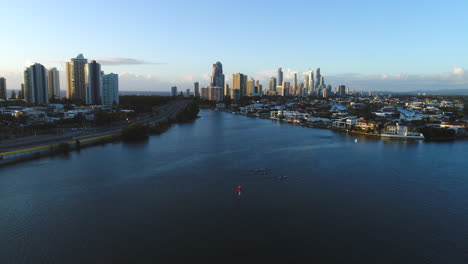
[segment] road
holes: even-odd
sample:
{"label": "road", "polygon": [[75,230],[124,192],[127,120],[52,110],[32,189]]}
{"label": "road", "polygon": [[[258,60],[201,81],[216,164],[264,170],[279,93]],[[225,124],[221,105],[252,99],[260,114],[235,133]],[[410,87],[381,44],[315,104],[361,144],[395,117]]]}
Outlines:
{"label": "road", "polygon": [[117,134],[121,132],[122,128],[133,122],[150,123],[156,123],[175,117],[177,113],[184,109],[191,100],[184,100],[182,101],[173,101],[160,107],[158,116],[154,117],[141,118],[137,118],[133,120],[120,122],[114,124],[110,127],[98,128],[80,128],[76,130],[71,130],[61,135],[54,135],[34,136],[5,141],[0,144],[0,153],[13,151],[25,148],[33,148],[45,145],[65,143],[74,140],[81,140],[108,135]]}

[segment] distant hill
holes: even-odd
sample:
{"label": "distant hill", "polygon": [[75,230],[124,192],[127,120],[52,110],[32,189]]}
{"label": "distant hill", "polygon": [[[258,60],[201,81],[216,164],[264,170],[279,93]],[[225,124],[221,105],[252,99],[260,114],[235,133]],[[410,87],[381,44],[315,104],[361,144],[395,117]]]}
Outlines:
{"label": "distant hill", "polygon": [[119,95],[133,95],[150,96],[156,96],[154,95],[161,96],[170,96],[171,94],[170,92],[162,91],[119,91]]}
{"label": "distant hill", "polygon": [[452,95],[450,96],[459,95],[463,95],[461,96],[467,95],[468,97],[468,89],[446,89],[442,90],[419,90],[404,92],[381,91],[380,91],[376,93],[395,94],[412,95],[416,95],[421,93],[425,93],[428,95]]}
{"label": "distant hill", "polygon": [[[162,91],[119,91],[119,95],[134,95],[151,96],[155,95],[160,96],[170,96],[171,94],[170,92]],[[65,90],[61,90],[60,93],[61,97],[65,97],[66,96],[66,92]]]}

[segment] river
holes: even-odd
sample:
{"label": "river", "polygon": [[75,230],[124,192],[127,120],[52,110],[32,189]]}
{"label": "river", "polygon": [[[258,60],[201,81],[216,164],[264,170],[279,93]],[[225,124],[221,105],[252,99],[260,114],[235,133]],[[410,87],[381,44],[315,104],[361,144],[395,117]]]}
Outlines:
{"label": "river", "polygon": [[[318,129],[313,129],[204,109],[200,114],[201,118],[191,123],[176,125],[162,135],[150,137],[147,141],[135,143],[118,142],[84,149],[79,152],[32,161],[0,169],[0,263],[193,263],[201,258],[204,262],[272,263],[468,263],[468,141],[433,143],[362,137]],[[255,172],[258,168],[267,168],[271,171],[266,174]],[[243,192],[240,198],[236,192],[237,185],[242,185]]]}

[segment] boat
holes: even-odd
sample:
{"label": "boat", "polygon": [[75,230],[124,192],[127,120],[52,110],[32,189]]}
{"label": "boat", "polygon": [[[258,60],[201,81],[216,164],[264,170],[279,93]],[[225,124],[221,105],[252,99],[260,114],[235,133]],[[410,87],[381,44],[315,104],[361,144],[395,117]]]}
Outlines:
{"label": "boat", "polygon": [[380,136],[383,137],[393,138],[406,139],[425,139],[425,138],[422,134],[418,135],[402,135],[386,133],[381,133]]}

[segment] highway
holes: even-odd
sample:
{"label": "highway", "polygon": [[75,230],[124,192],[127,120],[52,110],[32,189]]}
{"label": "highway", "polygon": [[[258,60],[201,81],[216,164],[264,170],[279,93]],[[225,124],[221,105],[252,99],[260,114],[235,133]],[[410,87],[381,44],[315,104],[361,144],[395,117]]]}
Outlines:
{"label": "highway", "polygon": [[81,141],[94,138],[116,135],[121,133],[122,128],[126,127],[129,123],[138,122],[147,124],[151,123],[152,124],[160,122],[175,117],[177,113],[184,109],[191,100],[184,100],[182,101],[173,101],[159,108],[159,113],[156,117],[142,118],[138,118],[128,121],[119,122],[110,127],[100,128],[79,128],[75,130],[71,130],[61,135],[53,135],[35,136],[5,141],[0,144],[0,155],[3,153],[23,151],[21,149],[34,149],[62,143],[70,143],[70,141],[80,140]]}

